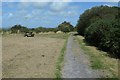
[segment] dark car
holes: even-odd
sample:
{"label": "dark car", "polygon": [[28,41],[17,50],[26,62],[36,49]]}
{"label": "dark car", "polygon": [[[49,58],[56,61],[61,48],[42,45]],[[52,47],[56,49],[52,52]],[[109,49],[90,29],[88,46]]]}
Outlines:
{"label": "dark car", "polygon": [[33,32],[26,32],[24,35],[24,37],[34,37],[34,36]]}

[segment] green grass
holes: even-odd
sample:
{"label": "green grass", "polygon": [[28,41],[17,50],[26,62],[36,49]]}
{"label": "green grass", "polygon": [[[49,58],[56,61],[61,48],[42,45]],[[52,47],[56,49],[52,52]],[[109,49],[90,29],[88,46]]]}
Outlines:
{"label": "green grass", "polygon": [[78,41],[80,45],[80,46],[84,51],[84,52],[90,56],[91,66],[93,69],[102,69],[104,67],[100,57],[93,54],[93,50],[92,52],[91,49],[87,48],[85,43],[84,43],[82,39],[79,39],[77,36],[76,38]]}
{"label": "green grass", "polygon": [[118,66],[117,61],[118,63],[117,59],[114,59],[108,56],[108,53],[103,51],[97,50],[97,48],[93,46],[89,46],[84,40],[85,39],[80,36],[78,37],[77,35],[76,39],[77,39],[79,43],[81,48],[84,50],[85,54],[87,54],[89,57],[91,64],[91,68],[97,70],[97,69],[104,70],[106,72],[107,70],[107,74],[110,74],[106,77],[112,77],[108,79],[109,78],[105,79],[101,79],[104,80],[119,80],[116,78],[118,78],[117,74],[118,75],[117,69],[118,71],[118,67],[117,64]]}
{"label": "green grass", "polygon": [[66,46],[68,38],[70,34],[68,33],[52,33],[48,34],[38,34],[35,36],[42,37],[47,37],[52,38],[65,39],[65,42],[62,49],[61,50],[59,57],[56,63],[56,69],[55,74],[56,78],[54,79],[60,80],[61,78],[61,69],[63,65],[65,52],[66,50]]}
{"label": "green grass", "polygon": [[68,35],[66,39],[66,40],[62,49],[61,50],[60,56],[59,57],[56,63],[56,73],[55,71],[56,80],[61,80],[61,74],[62,76],[61,71],[61,69],[64,61],[64,57],[66,49],[67,39],[68,41]]}

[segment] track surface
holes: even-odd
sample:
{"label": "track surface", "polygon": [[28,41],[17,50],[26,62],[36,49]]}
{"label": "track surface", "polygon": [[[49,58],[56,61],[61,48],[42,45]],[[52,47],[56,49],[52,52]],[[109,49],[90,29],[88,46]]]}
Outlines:
{"label": "track surface", "polygon": [[94,70],[91,69],[90,64],[89,57],[86,55],[85,55],[83,51],[80,47],[78,42],[75,38],[75,36],[73,36],[73,33],[68,39],[68,41],[66,51],[65,57],[64,60],[65,58],[64,66],[62,70],[62,78],[96,78],[98,77],[96,73],[95,74]]}

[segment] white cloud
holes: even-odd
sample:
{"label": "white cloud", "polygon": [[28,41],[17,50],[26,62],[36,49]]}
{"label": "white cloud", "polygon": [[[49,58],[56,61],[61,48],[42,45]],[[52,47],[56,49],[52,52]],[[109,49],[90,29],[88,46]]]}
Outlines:
{"label": "white cloud", "polygon": [[49,5],[51,9],[55,11],[59,11],[67,7],[68,6],[68,2],[31,2],[33,3],[29,2],[24,2],[22,1],[19,6],[19,8],[27,8],[31,6],[37,8],[41,9],[47,6],[48,7]]}
{"label": "white cloud", "polygon": [[20,2],[52,2],[54,0],[20,0]]}
{"label": "white cloud", "polygon": [[104,6],[107,6],[112,7],[112,5],[104,4]]}
{"label": "white cloud", "polygon": [[67,8],[68,4],[66,1],[66,3],[62,2],[53,2],[50,6],[51,9],[55,11],[60,11],[66,8]]}
{"label": "white cloud", "polygon": [[27,8],[32,5],[31,4],[30,2],[21,2],[19,6],[21,8]]}
{"label": "white cloud", "polygon": [[118,2],[120,0],[106,0],[104,1],[113,2]]}
{"label": "white cloud", "polygon": [[119,2],[119,0],[72,0],[72,2]]}
{"label": "white cloud", "polygon": [[61,16],[68,17],[72,17],[77,15],[76,11],[72,10],[73,11],[64,11],[60,13]]}
{"label": "white cloud", "polygon": [[74,0],[53,0],[53,2],[74,2]]}
{"label": "white cloud", "polygon": [[72,16],[76,15],[76,12],[74,11],[68,11],[68,15]]}
{"label": "white cloud", "polygon": [[19,8],[24,9],[25,8],[29,8],[31,6],[36,8],[41,9],[45,8],[46,6],[52,10],[55,11],[60,11],[66,9],[68,6],[69,2],[31,2],[33,3],[29,2],[23,2],[19,3]]}
{"label": "white cloud", "polygon": [[12,17],[13,15],[13,13],[9,13],[8,16],[8,17]]}
{"label": "white cloud", "polygon": [[67,2],[41,2],[37,3],[33,3],[33,5],[37,8],[43,8],[47,6],[48,7],[52,10],[55,11],[59,11],[63,10],[67,8],[69,3]]}
{"label": "white cloud", "polygon": [[19,8],[24,8],[22,9],[27,8],[31,6],[36,8],[40,8],[40,9],[45,7],[49,5],[51,3],[49,2],[23,2],[23,1],[19,3]]}
{"label": "white cloud", "polygon": [[68,17],[72,17],[77,15],[76,11],[73,10],[69,11],[70,10],[66,11],[62,11],[58,12],[54,11],[56,12],[52,11],[48,10],[50,11],[45,12],[44,16],[55,16]]}
{"label": "white cloud", "polygon": [[[79,10],[79,7],[77,6],[70,6],[70,4],[68,3],[65,4],[66,3],[62,3],[65,5],[58,6],[60,7],[55,8],[52,6],[53,7],[52,10],[50,8],[48,12],[47,10],[45,14],[48,15],[50,15],[55,16],[53,15],[60,16],[58,15],[63,16],[76,16],[77,14],[77,10]],[[58,3],[59,2],[55,2],[57,6]],[[53,9],[54,9],[54,10],[53,11]]]}
{"label": "white cloud", "polygon": [[25,19],[29,19],[33,17],[31,14],[27,14],[25,17]]}
{"label": "white cloud", "polygon": [[18,14],[23,14],[23,15],[28,13],[28,11],[24,9],[17,11]]}
{"label": "white cloud", "polygon": [[48,6],[49,4],[49,2],[34,2],[33,5],[38,8],[42,8]]}
{"label": "white cloud", "polygon": [[32,12],[32,15],[37,15],[42,13],[43,11],[40,9],[36,9],[32,10],[31,14]]}
{"label": "white cloud", "polygon": [[3,2],[15,2],[17,0],[0,0]]}

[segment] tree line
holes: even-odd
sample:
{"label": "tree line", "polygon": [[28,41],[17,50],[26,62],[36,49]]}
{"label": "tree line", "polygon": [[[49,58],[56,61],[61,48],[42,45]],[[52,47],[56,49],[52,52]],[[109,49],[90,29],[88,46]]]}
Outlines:
{"label": "tree line", "polygon": [[120,18],[120,8],[118,7],[101,6],[97,6],[95,7],[94,7],[85,11],[84,13],[80,15],[79,19],[76,26],[77,27],[77,31],[80,35],[84,36],[86,41],[90,44],[95,45],[93,46],[99,47],[97,48],[108,52],[111,54],[114,54],[115,56],[120,57],[120,29],[120,20],[119,22]]}
{"label": "tree line", "polygon": [[54,28],[38,27],[36,28],[28,28],[24,26],[20,25],[15,25],[8,29],[4,29],[0,30],[0,32],[3,31],[4,32],[8,32],[12,34],[13,33],[19,33],[32,32],[38,33],[45,32],[55,32],[56,34],[57,31],[61,31],[65,33],[69,32],[74,31],[74,29],[73,25],[69,24],[71,23],[69,22],[64,21],[64,22],[58,25],[58,27]]}

